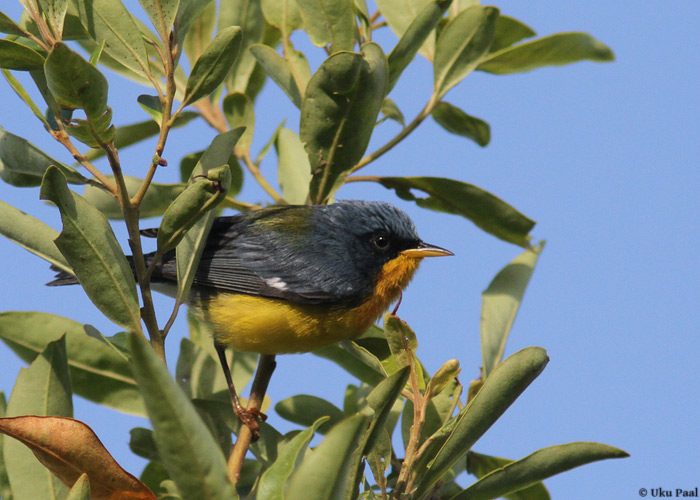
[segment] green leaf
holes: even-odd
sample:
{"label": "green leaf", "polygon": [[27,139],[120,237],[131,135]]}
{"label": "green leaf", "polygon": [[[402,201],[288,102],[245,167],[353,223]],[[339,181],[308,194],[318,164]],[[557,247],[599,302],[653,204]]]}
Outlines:
{"label": "green leaf", "polygon": [[262,474],[257,490],[256,500],[284,500],[287,481],[304,455],[310,442],[319,426],[328,422],[328,417],[322,417],[317,420],[308,428],[300,432],[296,435],[283,447],[274,463]]}
{"label": "green leaf", "polygon": [[617,448],[599,443],[585,442],[577,442],[549,447],[539,450],[524,458],[499,468],[488,474],[456,496],[450,500],[486,500],[502,496],[529,486],[552,476],[595,461],[613,458],[624,458],[630,456],[625,452]]}
{"label": "green leaf", "polygon": [[144,95],[140,95],[137,97],[137,101],[141,108],[152,117],[156,124],[161,125],[163,116],[162,113],[162,105],[160,100],[158,96]]}
{"label": "green leaf", "polygon": [[288,37],[292,32],[300,27],[302,23],[301,13],[296,0],[262,0],[261,3],[262,12],[268,24],[278,27],[285,37]]}
{"label": "green leaf", "polygon": [[328,417],[328,421],[318,425],[318,432],[325,435],[333,426],[342,421],[345,415],[341,410],[331,403],[319,397],[308,395],[296,395],[278,402],[275,406],[275,410],[279,416],[291,422],[304,426],[311,426],[319,419],[323,417]]}
{"label": "green leaf", "polygon": [[279,161],[277,175],[282,194],[286,201],[292,204],[306,204],[309,192],[309,183],[311,178],[309,160],[303,145],[298,136],[291,130],[283,128],[278,133],[274,143]]}
{"label": "green leaf", "polygon": [[139,2],[148,15],[151,21],[165,44],[169,40],[170,32],[174,22],[179,6],[180,0],[139,0]]}
{"label": "green leaf", "polygon": [[536,32],[520,21],[511,17],[504,15],[500,15],[496,22],[496,29],[493,43],[490,48],[490,52],[495,52],[512,45],[524,39],[535,36]]}
{"label": "green leaf", "polygon": [[586,60],[598,62],[608,62],[614,60],[614,54],[610,48],[587,33],[559,33],[502,49],[489,55],[481,61],[476,69],[482,71],[494,74],[509,74],[527,72],[542,67],[563,65]]}
{"label": "green leaf", "polygon": [[8,83],[16,93],[30,109],[35,116],[43,123],[45,128],[49,129],[49,125],[42,112],[34,102],[29,95],[16,78],[15,79],[11,72],[5,69],[2,69],[2,73]]}
{"label": "green leaf", "polygon": [[137,335],[131,335],[132,369],[142,394],[154,431],[154,435],[162,461],[184,498],[205,498],[209,500],[229,500],[239,498],[228,479],[225,460],[211,434],[198,415],[196,410],[171,376],[162,360],[158,358],[143,338]]}
{"label": "green leaf", "polygon": [[[536,223],[525,216],[508,204],[492,194],[473,185],[450,179],[434,177],[379,177],[378,182],[387,188],[396,190],[397,195],[401,198],[410,201],[414,201],[421,207],[462,216],[470,220],[483,230],[505,241],[527,248],[529,247],[529,233]],[[417,189],[429,195],[425,198],[419,198],[412,193],[411,189]]]}
{"label": "green leaf", "polygon": [[62,270],[72,272],[71,268],[54,243],[59,233],[41,221],[0,200],[0,234],[22,247],[47,261]]}
{"label": "green leaf", "polygon": [[355,43],[355,17],[352,2],[345,0],[296,0],[304,22],[305,29],[313,44],[320,47],[330,44],[330,53],[334,54],[340,51],[352,51]]}
{"label": "green leaf", "polygon": [[343,52],[330,56],[320,67],[309,82],[301,110],[300,135],[308,153],[313,175],[310,191],[311,201],[315,204],[322,204],[327,201],[350,170],[361,158],[367,147],[385,95],[388,72],[386,59],[380,47],[374,43],[367,43],[362,48],[362,54]]}
{"label": "green leaf", "polygon": [[[140,26],[124,6],[120,0],[80,0],[76,2],[82,24],[93,40],[99,42],[105,40],[105,51],[114,61],[143,78],[148,76],[149,70],[148,54]],[[105,63],[104,57],[101,62]]]}
{"label": "green leaf", "polygon": [[127,360],[121,352],[114,349],[92,326],[79,323],[63,317],[37,312],[17,312],[0,313],[0,337],[24,362],[31,362],[45,349],[48,344],[64,335],[73,390],[77,395],[101,405],[134,415],[145,416],[144,408]]}
{"label": "green leaf", "polygon": [[[379,10],[394,34],[401,39],[409,27],[428,4],[430,0],[377,0],[376,3]],[[435,41],[434,33],[430,33],[421,47],[419,52],[430,61],[434,59]]]}
{"label": "green leaf", "polygon": [[453,105],[444,101],[440,101],[433,109],[431,115],[435,121],[447,131],[453,134],[461,136],[472,140],[482,147],[486,146],[490,141],[490,127],[488,123],[480,119],[470,115]]}
{"label": "green leaf", "polygon": [[[72,417],[73,413],[70,379],[66,365],[65,341],[62,337],[48,345],[28,368],[21,369],[15,383],[7,409],[7,417],[28,415],[48,415]],[[61,481],[37,460],[31,450],[19,441],[12,439],[4,439],[4,460],[12,487],[14,498],[18,500],[27,499],[64,498],[68,491]]]}
{"label": "green leaf", "polygon": [[548,358],[543,348],[530,347],[522,350],[509,357],[495,369],[477,394],[461,412],[458,417],[450,421],[426,441],[416,461],[415,474],[419,478],[415,494],[415,498],[422,498],[495,422],[542,371],[548,362]]}
{"label": "green leaf", "polygon": [[[140,211],[140,217],[143,219],[161,216],[170,205],[175,198],[184,190],[184,184],[165,184],[151,183],[143,199]],[[123,212],[114,197],[100,189],[93,186],[87,186],[83,198],[110,219],[119,220],[123,220]],[[138,191],[144,180],[129,176],[124,176],[125,185],[130,196],[132,196]],[[112,179],[112,175],[107,177]]]}
{"label": "green leaf", "polygon": [[239,0],[230,0],[220,3],[218,22],[219,31],[228,26],[240,26],[242,31],[242,41],[239,55],[234,64],[230,78],[227,78],[227,90],[244,92],[254,99],[254,95],[249,92],[249,85],[253,84],[256,76],[256,60],[248,50],[252,44],[263,43],[273,46],[277,43],[265,39],[268,32],[259,1]]}
{"label": "green leaf", "polygon": [[[186,234],[176,249],[178,288],[176,300],[180,303],[184,302],[188,296],[201,255],[204,249],[205,242],[215,215],[214,211],[210,211],[198,221]],[[217,135],[198,161],[191,176],[205,175],[212,169],[224,165],[232,154],[236,143],[243,133],[244,128],[239,128]]]}
{"label": "green leaf", "polygon": [[48,88],[61,106],[70,109],[80,108],[85,110],[88,117],[97,117],[103,114],[107,109],[107,100],[108,84],[106,79],[97,69],[75,52],[71,50],[62,42],[53,47],[47,58],[44,66]]}
{"label": "green leaf", "polygon": [[399,397],[406,384],[410,372],[408,366],[394,373],[382,381],[368,394],[366,399],[368,406],[374,411],[374,417],[368,430],[367,435],[364,452],[365,454],[370,452],[380,438],[381,433],[385,430],[385,426],[393,406]]}
{"label": "green leaf", "polygon": [[[157,135],[160,130],[159,124],[152,120],[145,121],[123,126],[117,128],[114,143],[115,147],[119,150]],[[175,121],[172,128],[178,128],[185,125],[195,118],[200,116],[199,112],[191,111],[182,111]],[[86,156],[90,161],[101,157],[106,154],[104,150],[100,149],[94,149],[87,152]]]}
{"label": "green leaf", "polygon": [[39,5],[45,18],[55,34],[56,38],[61,39],[68,6],[68,0],[39,0]]}
{"label": "green leaf", "polygon": [[344,420],[333,428],[317,448],[309,455],[305,459],[292,476],[285,496],[287,500],[338,500],[348,498],[347,492],[352,490],[355,485],[350,483],[356,472],[356,463],[360,457],[359,449],[370,418],[363,415],[354,415]]}
{"label": "green leaf", "polygon": [[120,326],[136,332],[141,332],[139,305],[134,277],[126,258],[106,218],[83,198],[69,190],[64,175],[55,167],[49,167],[44,178],[39,198],[54,202],[60,209],[64,229],[56,240],[56,245],[72,267],[87,295],[103,314]]}
{"label": "green leaf", "polygon": [[250,47],[250,52],[264,69],[267,74],[276,82],[298,108],[301,108],[302,102],[302,93],[298,86],[288,62],[272,48],[266,45],[257,44]]}
{"label": "green leaf", "polygon": [[211,41],[216,21],[216,2],[209,0],[202,2],[194,0],[181,0],[175,26],[175,31],[177,40],[182,41],[182,45],[185,53],[191,64],[195,62],[204,51]]}
{"label": "green leaf", "polygon": [[15,70],[27,71],[41,69],[44,63],[44,57],[38,52],[22,44],[10,40],[0,39],[0,68]]}
{"label": "green leaf", "polygon": [[72,118],[66,127],[67,132],[73,137],[92,148],[100,148],[105,144],[109,143],[114,140],[116,131],[115,127],[111,124],[112,116],[112,109],[107,106],[107,110],[101,115],[94,116],[93,119],[87,120]]}
{"label": "green leaf", "polygon": [[65,500],[90,500],[91,496],[90,485],[87,473],[83,473],[76,481],[71,488]]}
{"label": "green leaf", "polygon": [[88,180],[75,170],[47,155],[32,144],[24,139],[9,132],[0,127],[0,178],[9,184],[18,187],[32,187],[39,186],[46,171],[50,166],[55,166],[62,172],[70,183],[77,184],[84,184]]}
{"label": "green leaf", "polygon": [[13,35],[17,35],[24,36],[25,34],[24,30],[19,26],[10,18],[4,13],[0,12],[0,32]]}
{"label": "green leaf", "polygon": [[386,373],[379,359],[363,347],[351,341],[338,344],[333,344],[317,350],[313,351],[315,355],[332,361],[360,380],[370,385],[375,386],[386,377]]}
{"label": "green leaf", "polygon": [[[513,460],[485,455],[470,451],[467,455],[466,466],[466,470],[470,473],[474,475],[479,479],[495,470],[514,462]],[[529,486],[503,496],[507,500],[551,500],[550,494],[545,486],[542,482],[537,482]]]}
{"label": "green leaf", "polygon": [[434,68],[434,86],[436,98],[442,98],[450,89],[456,85],[474,69],[488,52],[495,34],[495,24],[500,12],[496,7],[484,7],[476,5],[466,9],[450,21],[441,32],[436,45]]}
{"label": "green leaf", "polygon": [[481,322],[482,377],[486,379],[492,371],[500,362],[504,354],[506,342],[524,295],[525,291],[533,272],[543,246],[526,251],[518,256],[506,266],[496,275],[482,295]]}
{"label": "green leaf", "polygon": [[429,2],[423,7],[415,18],[411,22],[401,36],[400,40],[392,50],[388,57],[389,72],[388,91],[387,93],[391,91],[404,70],[412,60],[434,30],[438,23],[443,17],[452,0],[435,0]]}
{"label": "green leaf", "polygon": [[240,28],[236,26],[230,26],[219,32],[195,63],[187,82],[187,87],[185,92],[184,103],[189,104],[198,100],[212,93],[222,82],[231,69],[238,55],[242,37]]}
{"label": "green leaf", "polygon": [[385,116],[378,122],[380,123],[386,119],[390,119],[395,121],[403,127],[405,126],[405,119],[403,114],[396,104],[393,100],[389,98],[385,98],[382,104],[381,112]]}
{"label": "green leaf", "polygon": [[204,216],[223,201],[230,185],[231,179],[230,169],[228,165],[209,170],[206,177],[197,176],[185,189],[170,205],[165,212],[157,233],[158,251],[163,253],[174,248],[182,239],[190,228]]}
{"label": "green leaf", "polygon": [[222,104],[222,109],[230,128],[233,129],[240,127],[246,127],[236,146],[244,151],[249,151],[253,138],[255,127],[255,114],[252,100],[246,94],[239,92],[233,92],[225,97]]}

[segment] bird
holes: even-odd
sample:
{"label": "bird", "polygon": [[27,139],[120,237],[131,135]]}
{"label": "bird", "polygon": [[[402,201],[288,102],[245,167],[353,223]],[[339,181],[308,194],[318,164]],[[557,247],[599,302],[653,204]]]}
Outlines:
{"label": "bird", "polygon": [[[215,346],[227,380],[235,414],[255,432],[256,417],[241,406],[232,383],[225,354],[226,349],[270,355],[311,351],[341,341],[354,339],[362,334],[399,298],[425,257],[454,255],[451,251],[422,241],[408,215],[389,203],[349,200],[327,205],[277,205],[229,216],[215,218],[204,247],[188,301],[213,328]],[[177,267],[175,250],[165,253],[155,267],[152,277],[152,288],[169,294],[177,285]],[[60,273],[50,286],[78,283],[74,276]],[[148,266],[156,252],[144,256]],[[146,235],[155,237],[156,232],[145,230]]]}

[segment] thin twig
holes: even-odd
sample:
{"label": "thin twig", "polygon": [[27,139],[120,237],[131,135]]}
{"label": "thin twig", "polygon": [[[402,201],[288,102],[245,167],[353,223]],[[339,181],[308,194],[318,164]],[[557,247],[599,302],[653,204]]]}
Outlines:
{"label": "thin twig", "polygon": [[254,163],[248,150],[237,149],[234,150],[237,157],[242,160],[244,164],[249,171],[260,185],[273,200],[277,203],[286,204],[286,200],[272,186],[264,177],[260,171],[259,166]]}
{"label": "thin twig", "polygon": [[[275,355],[261,355],[259,359],[257,370],[251,389],[250,395],[246,409],[255,412],[260,410],[271,377],[276,365],[275,359]],[[253,438],[253,434],[251,430],[248,426],[241,424],[237,439],[228,462],[229,476],[235,487],[239,478],[243,462]]]}

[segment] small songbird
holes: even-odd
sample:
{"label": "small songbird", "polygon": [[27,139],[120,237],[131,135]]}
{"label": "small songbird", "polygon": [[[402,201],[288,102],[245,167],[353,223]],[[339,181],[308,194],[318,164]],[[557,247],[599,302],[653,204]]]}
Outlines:
{"label": "small songbird", "polygon": [[[343,340],[354,339],[366,331],[401,293],[408,284],[424,257],[453,255],[450,251],[425,243],[419,238],[413,223],[405,213],[386,202],[342,201],[331,205],[311,206],[275,206],[214,220],[193,283],[189,304],[199,310],[213,327],[217,349],[228,381],[230,377],[224,352],[226,348],[269,355],[310,351]],[[163,255],[152,276],[153,287],[176,284],[177,271],[174,250]],[[251,418],[240,405],[233,386],[229,383],[235,411],[246,424],[251,424]],[[48,285],[60,285],[78,283],[72,276],[62,274]]]}

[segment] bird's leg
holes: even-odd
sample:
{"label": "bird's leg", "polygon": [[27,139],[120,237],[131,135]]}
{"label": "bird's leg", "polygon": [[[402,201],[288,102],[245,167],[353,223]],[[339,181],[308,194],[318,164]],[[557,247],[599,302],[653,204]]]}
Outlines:
{"label": "bird's leg", "polygon": [[250,428],[252,435],[252,441],[256,441],[260,435],[258,433],[259,429],[258,419],[264,421],[267,417],[257,409],[246,409],[241,405],[233,383],[231,373],[225,353],[225,346],[221,345],[215,341],[215,346],[224,374],[228,387],[234,412],[241,422],[245,425]]}

